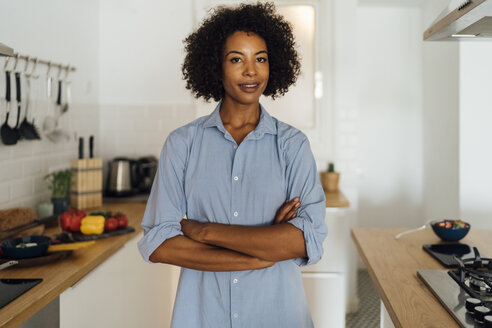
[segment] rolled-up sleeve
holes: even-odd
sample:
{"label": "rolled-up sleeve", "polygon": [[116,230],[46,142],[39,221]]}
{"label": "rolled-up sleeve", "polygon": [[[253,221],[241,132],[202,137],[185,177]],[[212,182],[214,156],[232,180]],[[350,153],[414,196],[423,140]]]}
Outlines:
{"label": "rolled-up sleeve", "polygon": [[297,217],[287,222],[303,231],[305,242],[307,257],[294,259],[295,263],[301,266],[314,264],[321,259],[323,252],[323,242],[327,235],[327,228],[325,222],[326,205],[324,192],[319,181],[315,160],[310,148],[309,142],[307,138],[304,134],[300,133],[290,139],[286,146],[286,151],[288,191],[289,198],[300,197],[301,207],[297,210]]}
{"label": "rolled-up sleeve", "polygon": [[180,222],[186,213],[186,200],[184,192],[184,178],[188,148],[184,132],[181,128],[172,132],[167,139],[161,151],[158,168],[153,183],[141,225],[144,231],[144,236],[138,243],[138,247],[141,254],[145,261],[150,262],[149,257],[164,241],[178,235],[183,235],[181,228]]}

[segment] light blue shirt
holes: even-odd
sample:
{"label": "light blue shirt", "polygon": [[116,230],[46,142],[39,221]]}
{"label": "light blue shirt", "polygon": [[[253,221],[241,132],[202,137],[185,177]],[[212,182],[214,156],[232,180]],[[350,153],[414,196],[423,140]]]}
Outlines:
{"label": "light blue shirt", "polygon": [[182,268],[175,301],[171,326],[177,328],[207,327],[212,328],[238,327],[292,328],[313,327],[302,283],[300,266],[316,263],[323,255],[322,243],[327,234],[325,222],[325,196],[319,181],[315,162],[307,137],[300,131],[270,116],[262,105],[260,120],[256,128],[238,145],[223,125],[219,112],[220,103],[213,112],[173,131],[168,137],[161,152],[159,165],[142,222],[144,237],[138,242],[139,249],[146,262],[156,248],[169,238],[183,234],[180,228],[180,220],[184,217],[204,222],[258,226],[267,226],[273,223],[276,212],[286,199],[300,196],[301,207],[297,210],[297,217],[288,222],[303,231],[308,256],[279,262],[266,269],[228,272],[208,272]]}

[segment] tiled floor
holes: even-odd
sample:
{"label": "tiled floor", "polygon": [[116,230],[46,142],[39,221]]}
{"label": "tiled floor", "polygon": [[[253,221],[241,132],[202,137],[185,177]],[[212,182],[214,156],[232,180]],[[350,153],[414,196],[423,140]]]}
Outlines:
{"label": "tiled floor", "polygon": [[346,328],[378,328],[380,325],[380,299],[367,271],[368,270],[359,270],[357,288],[360,300],[360,304],[358,312],[346,315]]}

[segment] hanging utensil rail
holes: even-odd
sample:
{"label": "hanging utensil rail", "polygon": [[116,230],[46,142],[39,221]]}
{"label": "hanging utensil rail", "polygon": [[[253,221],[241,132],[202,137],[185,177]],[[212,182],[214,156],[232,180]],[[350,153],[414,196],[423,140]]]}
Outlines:
{"label": "hanging utensil rail", "polygon": [[[47,65],[51,67],[58,67],[58,69],[63,70],[61,69],[66,69],[72,72],[76,71],[76,67],[69,65],[65,65],[42,59],[37,59],[37,63]],[[9,58],[13,58],[16,62],[19,60],[23,60],[27,62],[29,61],[33,61],[35,57],[21,54],[17,53],[13,53],[15,54],[11,57],[6,57],[5,61],[4,70],[8,64]]]}

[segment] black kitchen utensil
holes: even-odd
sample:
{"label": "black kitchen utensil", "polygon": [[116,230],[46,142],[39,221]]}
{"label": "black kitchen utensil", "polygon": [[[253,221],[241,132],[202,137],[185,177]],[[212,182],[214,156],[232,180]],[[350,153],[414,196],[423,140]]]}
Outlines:
{"label": "black kitchen utensil", "polygon": [[0,133],[2,141],[6,145],[15,145],[17,142],[16,133],[13,128],[8,125],[8,121],[10,113],[11,97],[11,85],[10,72],[6,70],[6,95],[7,111],[5,121],[0,129]]}
{"label": "black kitchen utensil", "polygon": [[21,110],[21,86],[20,73],[16,71],[15,75],[16,85],[16,92],[17,112],[17,117],[16,124],[14,129],[16,138],[17,138],[16,142],[21,139],[22,136],[19,129]]}
{"label": "black kitchen utensil", "polygon": [[[25,139],[30,140],[40,139],[40,138],[39,134],[34,125],[27,120],[30,101],[30,90],[31,92],[30,83],[30,76],[26,76],[27,90],[26,95],[27,93],[25,108],[25,115],[23,120],[19,128],[19,130],[21,134]],[[33,121],[34,123],[34,118]]]}
{"label": "black kitchen utensil", "polygon": [[80,137],[79,140],[78,157],[79,159],[83,159],[84,157],[84,142],[82,137]]}
{"label": "black kitchen utensil", "polygon": [[89,141],[89,158],[93,158],[93,154],[94,140],[94,136],[90,136]]}

